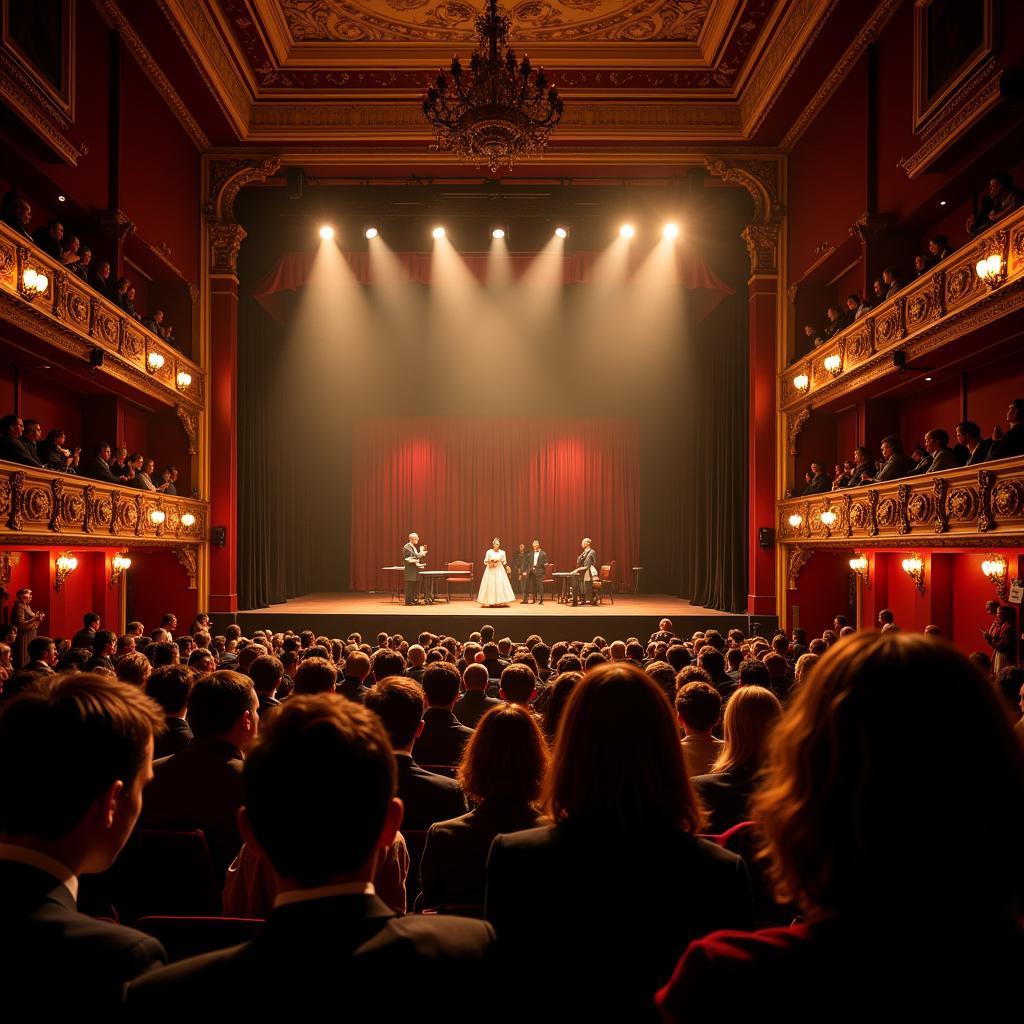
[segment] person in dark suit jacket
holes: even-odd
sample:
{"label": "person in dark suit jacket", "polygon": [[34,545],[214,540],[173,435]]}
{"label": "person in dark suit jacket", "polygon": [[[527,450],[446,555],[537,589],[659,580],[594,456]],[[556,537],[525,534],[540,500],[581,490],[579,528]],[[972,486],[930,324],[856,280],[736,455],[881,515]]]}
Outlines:
{"label": "person in dark suit jacket", "polygon": [[63,249],[64,225],[59,221],[55,219],[50,221],[45,226],[41,226],[32,233],[32,239],[37,246],[55,261],[62,263]]}
{"label": "person in dark suit jacket", "polygon": [[365,684],[365,680],[370,673],[371,663],[370,659],[363,651],[352,651],[347,655],[344,668],[344,673],[336,687],[336,691],[355,703],[364,703],[366,695],[370,690]]}
{"label": "person in dark suit jacket", "polygon": [[261,718],[272,709],[280,705],[280,701],[276,699],[276,694],[284,679],[284,666],[280,659],[272,655],[260,655],[253,660],[248,669],[248,674],[251,679],[258,698],[258,713]]}
{"label": "person in dark suit jacket", "polygon": [[455,717],[466,727],[473,729],[485,713],[492,707],[499,705],[501,701],[486,695],[489,676],[486,668],[483,664],[474,663],[467,665],[463,673],[463,681],[466,692],[456,701],[452,710]]}
{"label": "person in dark suit jacket", "polygon": [[79,471],[79,475],[109,483],[119,483],[117,479],[110,470],[109,461],[111,453],[111,445],[106,442],[102,442],[96,446],[92,455],[82,460]]}
{"label": "person in dark suit jacket", "polygon": [[29,229],[32,217],[32,210],[31,205],[25,197],[13,191],[4,194],[0,206],[0,219],[14,230],[23,239],[34,242],[33,236]]}
{"label": "person in dark suit jacket", "polygon": [[159,759],[154,765],[154,778],[146,792],[142,815],[144,824],[152,826],[197,828],[205,832],[216,876],[222,883],[227,868],[242,845],[236,817],[242,802],[242,773],[245,753],[252,744],[258,729],[258,700],[250,679],[238,673],[219,669],[194,684],[188,699],[188,721],[194,735],[188,746],[174,755]]}
{"label": "person in dark suit jacket", "polygon": [[431,993],[459,993],[444,1010],[444,1020],[477,1021],[485,1000],[494,931],[486,923],[452,916],[397,916],[376,894],[372,880],[380,855],[391,847],[402,819],[402,802],[396,798],[396,768],[385,730],[374,713],[335,694],[294,695],[271,717],[245,768],[245,805],[239,816],[247,845],[269,858],[279,882],[273,908],[260,934],[249,943],[182,961],[139,981],[127,993],[128,1012],[141,1019],[188,1015],[197,1004],[209,1012],[264,1017],[267,1013],[292,1012],[297,1005],[335,1005],[346,1018],[363,1021],[382,1014],[388,1020],[415,1020],[433,1003]]}
{"label": "person in dark suit jacket", "polygon": [[949,446],[949,436],[947,432],[939,427],[927,432],[924,439],[924,446],[930,457],[927,473],[933,473],[945,470],[958,468],[958,462],[953,451]]}
{"label": "person in dark suit jacket", "polygon": [[[600,664],[576,684],[566,706],[553,751],[545,811],[558,824],[494,838],[487,867],[486,917],[495,927],[504,962],[522,962],[536,947],[541,920],[545,946],[574,951],[553,973],[536,975],[523,1002],[544,1007],[549,1020],[656,1021],[653,996],[689,943],[730,920],[734,928],[748,928],[753,924],[750,882],[742,859],[699,837],[701,814],[686,775],[677,726],[663,691],[639,669],[627,662]],[[626,865],[640,866],[652,886],[632,884]]]}
{"label": "person in dark suit jacket", "polygon": [[423,728],[423,692],[419,685],[403,677],[393,676],[377,682],[366,696],[365,705],[381,719],[390,736],[397,767],[398,794],[404,806],[403,834],[413,831],[425,831],[435,822],[459,816],[469,809],[460,785],[453,779],[424,770],[414,759],[411,752],[415,741]]}
{"label": "person in dark suit jacket", "polygon": [[23,667],[26,671],[42,673],[46,675],[53,674],[54,668],[58,661],[58,657],[54,640],[45,636],[36,636],[27,644],[27,654],[28,660]]}
{"label": "person in dark suit jacket", "polygon": [[829,477],[822,463],[812,461],[810,479],[807,486],[802,493],[805,495],[824,493],[832,489],[832,478]]}
{"label": "person in dark suit jacket", "polygon": [[117,634],[109,630],[97,630],[93,640],[92,657],[86,665],[86,671],[92,672],[99,670],[114,674],[115,669],[112,658],[116,650],[117,642]]}
{"label": "person in dark suit jacket", "polygon": [[92,651],[96,632],[100,628],[101,618],[97,613],[90,612],[83,615],[83,627],[74,634],[71,641],[71,648],[76,649],[82,649]]}
{"label": "person in dark suit jacket", "polygon": [[145,682],[145,689],[148,696],[159,704],[165,715],[166,731],[155,741],[154,758],[165,758],[184,750],[193,739],[193,733],[185,717],[190,694],[196,680],[195,673],[184,664],[164,666],[153,671]]}
{"label": "person in dark suit jacket", "polygon": [[405,675],[417,682],[422,683],[423,676],[426,668],[426,650],[421,644],[413,644],[408,648],[407,657],[407,667],[405,671]]}
{"label": "person in dark suit jacket", "polygon": [[577,559],[577,573],[571,579],[573,600],[572,605],[595,603],[593,587],[593,580],[596,574],[597,566],[597,556],[592,547],[592,542],[590,538],[583,538],[581,544],[582,550]]}
{"label": "person in dark suit jacket", "polygon": [[88,917],[76,908],[80,875],[102,872],[112,865],[137,821],[144,787],[151,776],[152,739],[163,727],[159,710],[137,688],[100,676],[79,674],[43,679],[11,700],[0,717],[0,775],[5,780],[0,799],[0,961],[3,965],[2,1008],[7,1020],[54,1020],[83,1011],[111,1015],[117,1013],[124,984],[167,958],[160,943],[136,930]]}
{"label": "person in dark suit jacket", "polygon": [[426,908],[460,905],[483,907],[486,884],[486,862],[494,836],[535,828],[543,823],[543,816],[536,806],[548,761],[546,742],[530,710],[515,704],[502,704],[486,713],[469,741],[458,777],[475,808],[465,815],[430,826],[421,863],[421,905]]}
{"label": "person in dark suit jacket", "polygon": [[106,260],[100,260],[96,267],[89,282],[93,289],[109,300],[114,301],[115,297],[114,291],[115,282],[112,276],[110,262]]}
{"label": "person in dark suit jacket", "polygon": [[42,464],[35,452],[34,447],[30,450],[28,446],[23,442],[24,422],[21,417],[11,414],[0,418],[0,459],[26,465],[42,468]]}
{"label": "person in dark suit jacket", "polygon": [[408,536],[408,542],[404,545],[402,554],[404,569],[405,605],[415,604],[417,599],[416,592],[419,570],[425,567],[425,546],[420,547],[418,534],[411,532]]}
{"label": "person in dark suit jacket", "polygon": [[891,435],[883,439],[880,446],[883,459],[883,463],[875,477],[878,482],[900,478],[911,474],[915,469],[915,461],[903,452],[902,443],[898,437]]}
{"label": "person in dark suit jacket", "polygon": [[1010,425],[1008,430],[997,440],[993,440],[988,456],[988,461],[1016,456],[1024,454],[1024,399],[1015,399],[1010,403],[1006,418]]}
{"label": "person in dark suit jacket", "polygon": [[449,662],[439,661],[426,666],[423,676],[422,683],[426,704],[421,730],[414,743],[412,753],[418,762],[429,765],[452,766],[458,764],[473,731],[459,722],[452,711],[459,694],[461,677],[456,667]]}
{"label": "person in dark suit jacket", "polygon": [[541,547],[539,540],[533,540],[532,545],[532,551],[525,555],[525,578],[522,590],[523,594],[522,604],[528,603],[530,594],[532,591],[538,604],[543,604],[544,598],[544,578],[548,559],[546,553]]}
{"label": "person in dark suit jacket", "polygon": [[981,428],[972,421],[963,421],[954,429],[958,448],[962,447],[967,453],[963,465],[975,465],[983,462],[987,459],[992,442],[982,437]]}

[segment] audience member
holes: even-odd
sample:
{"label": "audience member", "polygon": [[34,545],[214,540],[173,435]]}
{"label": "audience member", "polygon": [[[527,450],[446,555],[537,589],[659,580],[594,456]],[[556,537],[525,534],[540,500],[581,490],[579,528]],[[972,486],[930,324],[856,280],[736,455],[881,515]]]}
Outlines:
{"label": "audience member", "polygon": [[337,671],[334,665],[325,658],[314,656],[305,658],[300,664],[295,674],[293,693],[298,694],[333,693],[337,682]]}
{"label": "audience member", "polygon": [[0,219],[26,240],[32,242],[34,240],[29,228],[32,212],[30,203],[25,197],[14,191],[10,191],[4,195],[0,205]]}
{"label": "audience member", "polygon": [[23,440],[24,428],[24,422],[21,417],[12,414],[0,418],[0,458],[9,461],[42,469],[42,465],[34,445],[30,446]]}
{"label": "audience member", "polygon": [[958,464],[955,454],[949,446],[949,436],[947,432],[939,427],[927,432],[924,439],[924,446],[930,457],[927,471],[929,474],[944,470],[957,468]]}
{"label": "audience member", "polygon": [[475,727],[484,714],[491,708],[501,703],[498,699],[487,696],[486,692],[489,680],[487,669],[483,664],[472,663],[467,665],[463,672],[463,683],[466,691],[456,702],[453,708],[453,714],[459,722],[471,729]]}
{"label": "audience member", "polygon": [[422,678],[422,686],[426,708],[423,715],[422,728],[413,745],[412,753],[418,763],[430,766],[453,766],[459,763],[465,746],[473,734],[473,730],[460,723],[453,713],[453,708],[458,698],[461,680],[458,670],[454,665],[442,661],[426,666]]}
{"label": "audience member", "polygon": [[52,259],[62,263],[63,251],[64,226],[58,219],[51,219],[45,226],[41,226],[32,233],[32,239],[36,246]]}
{"label": "audience member", "polygon": [[151,663],[145,654],[134,650],[124,654],[117,659],[114,672],[116,678],[121,681],[144,689],[152,671]]}
{"label": "audience member", "polygon": [[527,665],[519,664],[511,664],[501,672],[499,695],[502,700],[528,707],[537,693],[537,680],[535,674]]}
{"label": "audience member", "polygon": [[1010,404],[1005,418],[1010,425],[1009,429],[996,439],[994,434],[988,457],[989,461],[1016,456],[1024,454],[1024,397],[1013,400]]}
{"label": "audience member", "polygon": [[935,262],[938,262],[945,259],[953,253],[947,236],[943,235],[936,235],[929,239],[927,247],[930,255]]}
{"label": "audience member", "polygon": [[718,723],[721,715],[722,697],[715,687],[708,683],[695,680],[684,684],[677,692],[675,700],[676,713],[683,732],[682,747],[688,775],[692,777],[707,774],[717,760],[724,745],[723,741],[714,737],[712,731]]}
{"label": "audience member", "polygon": [[162,667],[151,673],[145,684],[145,693],[160,706],[164,713],[166,730],[155,740],[154,758],[168,757],[186,748],[193,738],[193,733],[185,717],[191,691],[195,681],[194,673],[186,666],[176,665]]}
{"label": "audience member", "polygon": [[875,477],[878,482],[904,477],[915,471],[915,462],[903,452],[902,443],[894,434],[883,438],[880,446],[883,462]]}

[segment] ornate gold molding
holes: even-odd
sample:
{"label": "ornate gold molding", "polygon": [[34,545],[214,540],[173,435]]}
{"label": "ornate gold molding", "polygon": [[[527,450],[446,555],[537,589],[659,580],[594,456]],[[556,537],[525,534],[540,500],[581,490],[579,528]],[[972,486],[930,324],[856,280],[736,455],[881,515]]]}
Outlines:
{"label": "ornate gold molding", "polygon": [[234,203],[240,190],[247,185],[264,181],[279,169],[281,157],[274,155],[251,158],[232,157],[210,157],[206,163],[208,187],[203,213],[208,225],[210,245],[211,273],[235,274],[237,270],[237,255],[247,232],[235,220]]}
{"label": "ornate gold molding", "polygon": [[187,408],[179,403],[175,406],[175,410],[184,430],[189,442],[188,454],[193,455],[197,454],[198,432],[198,415],[195,410]]}
{"label": "ornate gold molding", "polygon": [[798,590],[797,581],[802,570],[814,553],[812,548],[803,546],[795,546],[788,549],[787,568],[788,590]]}
{"label": "ornate gold molding", "polygon": [[198,548],[193,545],[178,545],[173,550],[179,563],[185,571],[189,581],[188,590],[197,590],[198,566]]}
{"label": "ornate gold molding", "polygon": [[752,274],[777,274],[780,237],[785,208],[780,199],[780,165],[778,159],[758,158],[746,160],[707,156],[704,162],[708,172],[728,183],[740,186],[750,194],[754,207],[752,222],[744,229],[743,236],[750,257]]}
{"label": "ornate gold molding", "polygon": [[810,416],[811,411],[809,406],[805,406],[787,416],[789,451],[790,456],[798,456],[798,452],[797,439],[803,428]]}

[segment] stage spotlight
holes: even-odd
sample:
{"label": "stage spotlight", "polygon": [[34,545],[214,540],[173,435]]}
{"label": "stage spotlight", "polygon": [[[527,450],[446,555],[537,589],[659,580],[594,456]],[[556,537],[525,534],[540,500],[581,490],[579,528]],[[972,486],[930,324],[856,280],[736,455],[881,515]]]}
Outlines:
{"label": "stage spotlight", "polygon": [[320,238],[325,241],[333,239],[335,233],[333,227],[325,224],[320,227],[319,232]]}
{"label": "stage spotlight", "polygon": [[678,225],[674,223],[667,223],[662,230],[662,235],[665,240],[676,240],[679,236],[680,230]]}
{"label": "stage spotlight", "polygon": [[557,226],[554,231],[555,236],[561,239],[566,239],[569,233],[567,228],[563,226]]}
{"label": "stage spotlight", "polygon": [[378,237],[379,233],[378,229],[374,226],[367,226],[364,230],[364,236],[368,241]]}
{"label": "stage spotlight", "polygon": [[619,230],[620,237],[627,239],[634,238],[635,230],[633,225],[628,223],[622,225]]}
{"label": "stage spotlight", "polygon": [[500,226],[492,227],[491,234],[492,239],[499,240],[504,239],[506,235],[506,232],[504,228]]}
{"label": "stage spotlight", "polygon": [[437,240],[443,239],[446,235],[446,231],[444,227],[440,226],[433,227],[432,234],[433,238]]}

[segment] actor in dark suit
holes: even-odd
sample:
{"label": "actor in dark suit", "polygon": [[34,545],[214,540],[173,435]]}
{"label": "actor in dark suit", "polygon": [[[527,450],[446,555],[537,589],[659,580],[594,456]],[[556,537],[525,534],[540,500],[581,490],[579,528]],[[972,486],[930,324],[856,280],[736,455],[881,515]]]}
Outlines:
{"label": "actor in dark suit", "polygon": [[0,1009],[6,1020],[57,1020],[88,1012],[111,1016],[118,1012],[124,983],[166,959],[161,943],[141,932],[89,917],[76,909],[80,875],[105,871],[113,863],[137,821],[143,788],[151,774],[151,736],[161,728],[161,715],[137,687],[87,674],[44,679],[11,700],[0,719],[0,775],[4,780],[3,813],[4,841],[0,842],[0,959],[3,975]]}
{"label": "actor in dark suit", "polygon": [[494,931],[486,923],[455,917],[398,916],[376,895],[372,879],[381,852],[390,848],[402,818],[402,805],[395,797],[395,764],[384,728],[372,712],[331,693],[291,697],[270,719],[246,766],[246,805],[240,814],[245,840],[267,856],[279,881],[275,903],[261,932],[249,943],[182,961],[131,987],[127,997],[128,1010],[140,1019],[184,1017],[201,1005],[205,1012],[260,1017],[330,1004],[351,1020],[411,1020],[421,1017],[434,992],[459,993],[444,1010],[444,1020],[477,1021],[488,997],[484,987]]}
{"label": "actor in dark suit", "polygon": [[416,592],[419,570],[425,567],[425,560],[426,548],[420,546],[418,533],[411,533],[403,549],[403,553],[405,592],[405,605],[411,605],[416,603]]}
{"label": "actor in dark suit", "polygon": [[597,556],[592,547],[592,542],[590,538],[583,538],[582,543],[582,550],[577,559],[577,574],[572,578],[573,606],[577,606],[579,603],[590,604],[594,603],[593,581],[597,570]]}
{"label": "actor in dark suit", "polygon": [[527,604],[532,590],[537,604],[543,604],[544,596],[544,579],[547,562],[547,554],[541,547],[539,540],[533,540],[532,545],[532,551],[525,555],[526,563],[525,569],[526,575],[522,603]]}

